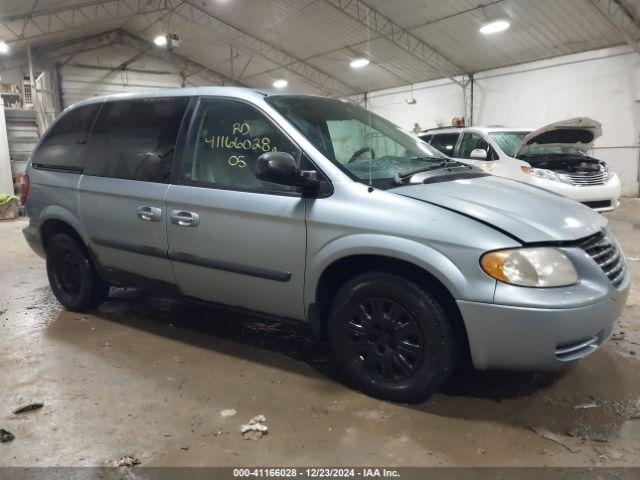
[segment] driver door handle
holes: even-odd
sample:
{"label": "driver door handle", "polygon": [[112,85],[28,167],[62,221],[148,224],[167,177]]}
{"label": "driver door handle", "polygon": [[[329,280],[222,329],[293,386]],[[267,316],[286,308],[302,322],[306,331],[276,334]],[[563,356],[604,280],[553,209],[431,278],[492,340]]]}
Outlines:
{"label": "driver door handle", "polygon": [[162,209],[157,207],[145,206],[141,206],[137,208],[137,216],[140,220],[147,221],[152,221],[159,222],[162,218]]}
{"label": "driver door handle", "polygon": [[189,227],[196,227],[199,223],[199,214],[193,212],[178,210],[172,210],[171,212],[170,219],[171,223],[175,225]]}

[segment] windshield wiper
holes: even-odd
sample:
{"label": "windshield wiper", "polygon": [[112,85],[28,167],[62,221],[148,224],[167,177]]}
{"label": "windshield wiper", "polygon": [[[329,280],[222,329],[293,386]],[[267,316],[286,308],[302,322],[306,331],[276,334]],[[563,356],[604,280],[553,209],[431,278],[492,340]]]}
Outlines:
{"label": "windshield wiper", "polygon": [[410,158],[410,160],[415,161],[413,160],[424,161],[431,161],[438,160],[440,164],[444,164],[449,163],[453,161],[451,158],[443,156],[415,156]]}
{"label": "windshield wiper", "polygon": [[463,164],[446,157],[414,157],[411,159],[426,160],[432,160],[436,159],[440,161],[429,167],[419,169],[406,172],[398,172],[394,175],[393,180],[396,185],[403,185],[407,179],[416,174],[439,169],[446,167],[450,172],[452,168],[446,166],[450,163],[455,163],[457,167],[466,167],[472,170],[472,166]]}

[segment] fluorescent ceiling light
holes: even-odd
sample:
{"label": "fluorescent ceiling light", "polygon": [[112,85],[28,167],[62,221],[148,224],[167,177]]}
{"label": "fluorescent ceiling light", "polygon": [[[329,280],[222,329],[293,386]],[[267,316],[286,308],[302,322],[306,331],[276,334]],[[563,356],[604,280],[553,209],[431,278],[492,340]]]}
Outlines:
{"label": "fluorescent ceiling light", "polygon": [[156,37],[155,36],[154,42],[157,46],[162,47],[166,46],[167,44],[167,37],[164,35],[160,35]]}
{"label": "fluorescent ceiling light", "polygon": [[273,87],[280,89],[284,88],[288,86],[288,81],[284,79],[278,79],[273,82]]}
{"label": "fluorescent ceiling light", "polygon": [[501,19],[495,20],[486,22],[480,27],[479,31],[483,34],[492,34],[500,32],[506,30],[510,27],[510,23],[507,20]]}
{"label": "fluorescent ceiling light", "polygon": [[357,58],[350,62],[350,66],[357,69],[362,68],[366,66],[370,63],[370,60],[366,58]]}
{"label": "fluorescent ceiling light", "polygon": [[0,41],[0,54],[7,54],[9,51],[9,47],[7,43],[3,41]]}

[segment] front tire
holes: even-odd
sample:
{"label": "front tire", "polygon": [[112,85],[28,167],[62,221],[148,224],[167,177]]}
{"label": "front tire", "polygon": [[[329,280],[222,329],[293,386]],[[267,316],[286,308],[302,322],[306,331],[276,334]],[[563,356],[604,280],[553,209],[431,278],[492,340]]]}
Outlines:
{"label": "front tire", "polygon": [[107,298],[109,290],[109,286],[98,274],[85,249],[70,235],[63,233],[54,235],[49,241],[47,247],[46,265],[50,285],[56,298],[68,311],[83,311],[95,308]]}
{"label": "front tire", "polygon": [[454,335],[445,313],[438,301],[429,293],[412,281],[393,274],[372,272],[356,276],[347,282],[339,291],[332,302],[328,323],[328,334],[337,366],[347,383],[374,397],[394,401],[409,403],[418,403],[426,400],[446,382],[455,368],[457,355]]}

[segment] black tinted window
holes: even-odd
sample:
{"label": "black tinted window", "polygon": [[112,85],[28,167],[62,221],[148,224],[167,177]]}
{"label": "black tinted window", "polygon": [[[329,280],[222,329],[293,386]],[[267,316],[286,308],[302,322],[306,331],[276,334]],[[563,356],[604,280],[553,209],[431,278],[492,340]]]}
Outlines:
{"label": "black tinted window", "polygon": [[177,98],[149,98],[137,100],[114,101],[105,103],[97,117],[89,143],[89,156],[85,173],[89,175],[135,180],[158,182],[169,182],[175,146],[182,119],[189,101],[187,96]]}
{"label": "black tinted window", "polygon": [[291,191],[295,188],[262,181],[257,179],[254,174],[255,167],[258,157],[265,152],[276,151],[288,152],[295,157],[299,157],[299,149],[255,107],[237,100],[207,98],[201,101],[194,122],[195,127],[191,131],[186,154],[183,178],[189,182],[203,183],[228,188],[248,190],[282,190]]}
{"label": "black tinted window", "polygon": [[96,114],[99,108],[99,103],[75,108],[63,114],[52,127],[33,156],[32,163],[35,166],[63,169],[77,171],[82,171],[85,157],[88,136]]}
{"label": "black tinted window", "polygon": [[432,135],[430,134],[421,134],[423,135],[418,135],[420,139],[427,143],[431,143],[430,142],[432,138]]}
{"label": "black tinted window", "polygon": [[435,148],[441,152],[449,156],[453,156],[455,145],[458,139],[459,135],[458,133],[447,133],[443,134],[434,134],[431,140],[430,144]]}

